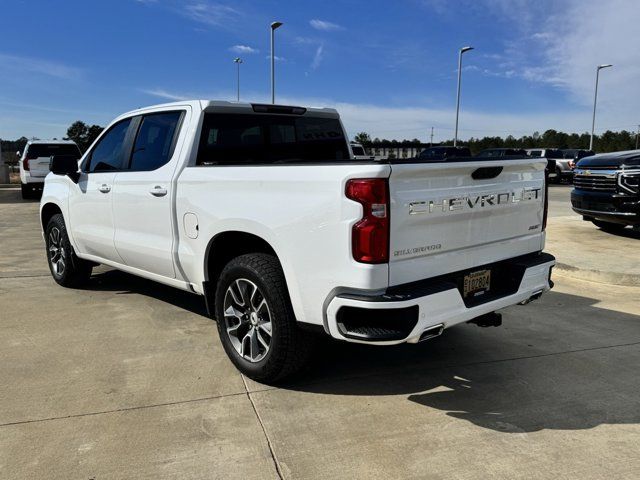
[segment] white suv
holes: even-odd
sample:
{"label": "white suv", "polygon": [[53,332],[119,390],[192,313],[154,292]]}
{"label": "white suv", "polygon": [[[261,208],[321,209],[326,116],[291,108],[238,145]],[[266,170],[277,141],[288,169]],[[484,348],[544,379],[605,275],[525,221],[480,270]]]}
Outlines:
{"label": "white suv", "polygon": [[22,198],[32,198],[36,191],[42,190],[45,178],[49,172],[50,158],[55,155],[74,155],[81,158],[81,151],[75,142],[68,140],[32,140],[27,143],[23,152],[17,152],[17,155],[21,157],[19,163],[20,175],[22,194]]}

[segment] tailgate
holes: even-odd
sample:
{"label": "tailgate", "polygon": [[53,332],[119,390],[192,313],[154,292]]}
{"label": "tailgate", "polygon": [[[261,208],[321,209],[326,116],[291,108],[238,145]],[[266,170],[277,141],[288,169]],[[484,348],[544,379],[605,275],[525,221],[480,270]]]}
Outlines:
{"label": "tailgate", "polygon": [[397,285],[470,268],[541,250],[545,239],[542,230],[544,203],[544,182],[546,159],[529,159],[392,165],[389,181],[391,212],[389,279],[391,285]]}
{"label": "tailgate", "polygon": [[43,178],[49,173],[50,157],[37,157],[39,158],[29,159],[29,169],[31,177],[41,177]]}

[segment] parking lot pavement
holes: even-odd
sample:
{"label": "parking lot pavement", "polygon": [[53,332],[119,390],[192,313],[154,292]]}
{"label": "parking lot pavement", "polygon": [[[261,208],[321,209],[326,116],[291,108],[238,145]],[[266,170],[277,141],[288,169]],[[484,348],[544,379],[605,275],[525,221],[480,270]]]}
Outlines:
{"label": "parking lot pavement", "polygon": [[626,286],[640,286],[640,256],[637,252],[637,244],[640,239],[640,231],[628,228],[622,233],[609,233],[601,230],[590,222],[584,221],[581,216],[571,210],[570,194],[572,186],[568,185],[552,185],[550,189],[550,212],[548,224],[546,249],[556,256],[557,262],[556,270],[561,272],[565,275],[580,279]]}
{"label": "parking lot pavement", "polygon": [[297,382],[274,389],[242,378],[227,360],[199,297],[100,267],[85,290],[61,289],[49,277],[37,222],[37,203],[24,203],[0,191],[0,386],[0,478],[505,478],[636,478],[640,467],[640,385],[637,368],[640,363],[640,288],[608,285],[556,275],[556,288],[537,302],[505,310],[503,327],[482,329],[468,324],[446,331],[441,338],[421,344],[384,348],[322,342],[311,366]]}

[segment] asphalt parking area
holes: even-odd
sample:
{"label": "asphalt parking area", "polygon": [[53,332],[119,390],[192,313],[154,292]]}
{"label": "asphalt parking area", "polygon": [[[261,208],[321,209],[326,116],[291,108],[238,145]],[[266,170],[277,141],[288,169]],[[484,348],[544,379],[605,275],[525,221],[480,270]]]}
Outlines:
{"label": "asphalt parking area", "polygon": [[[212,321],[206,317],[201,298],[116,271],[98,268],[87,290],[60,289],[49,276],[37,220],[37,203],[19,201],[19,191],[0,192],[0,478],[453,478],[617,478],[637,479],[640,471],[640,323],[640,288],[555,276],[556,288],[538,302],[505,310],[503,327],[482,329],[469,324],[451,329],[438,339],[415,346],[384,348],[324,342],[303,378],[281,388],[267,387],[243,378],[226,359]],[[552,216],[565,217],[564,190],[558,189],[551,201]],[[638,256],[635,243],[627,250]]]}

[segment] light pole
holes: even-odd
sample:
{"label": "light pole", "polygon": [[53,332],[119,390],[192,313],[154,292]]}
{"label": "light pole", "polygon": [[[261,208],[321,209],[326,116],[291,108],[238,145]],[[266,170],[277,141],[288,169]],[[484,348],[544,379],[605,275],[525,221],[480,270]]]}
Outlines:
{"label": "light pole", "polygon": [[282,22],[276,21],[271,23],[270,27],[271,29],[271,38],[270,36],[271,44],[271,90],[272,104],[275,104],[275,63],[274,40],[274,34],[276,29],[282,26]]}
{"label": "light pole", "polygon": [[594,101],[592,121],[592,126],[590,140],[589,150],[593,150],[593,140],[595,125],[596,108],[597,100],[598,88],[599,74],[600,70],[606,68],[614,66],[610,64],[602,64],[597,67],[596,72],[595,92],[594,97]]}
{"label": "light pole", "polygon": [[240,57],[236,57],[233,62],[237,64],[237,102],[240,102],[240,66],[243,62],[243,61]]}
{"label": "light pole", "polygon": [[466,46],[459,50],[458,72],[457,89],[456,112],[455,130],[454,139],[454,147],[457,146],[458,129],[459,117],[460,97],[461,89],[461,81],[462,59],[462,54],[468,51],[473,50],[474,47]]}

